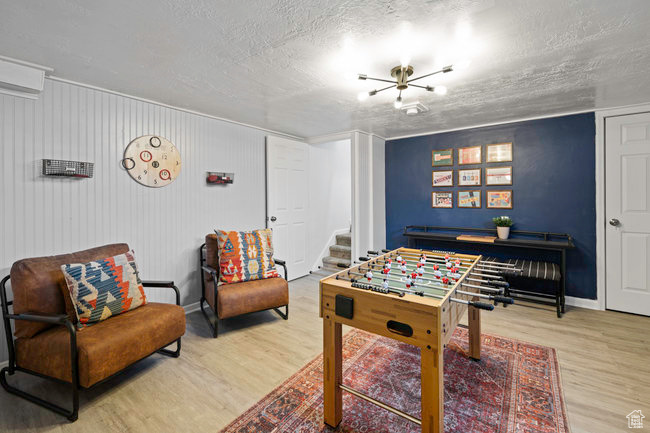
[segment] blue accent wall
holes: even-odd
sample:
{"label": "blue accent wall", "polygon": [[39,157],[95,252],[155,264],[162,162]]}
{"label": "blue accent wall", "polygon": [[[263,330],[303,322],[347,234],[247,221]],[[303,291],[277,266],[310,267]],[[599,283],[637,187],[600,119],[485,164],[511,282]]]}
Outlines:
{"label": "blue accent wall", "polygon": [[[567,254],[567,296],[596,299],[596,230],[595,199],[595,119],[592,113],[536,120],[386,141],[386,211],[387,249],[406,245],[407,240],[402,234],[405,225],[430,225],[464,227],[493,227],[491,219],[496,216],[510,215],[515,223],[513,229],[567,233],[573,236],[576,247]],[[454,157],[454,187],[435,188],[436,191],[452,191],[454,195],[454,209],[431,208],[432,179],[431,150],[482,145],[482,161],[486,160],[486,144],[513,142],[513,162],[458,166],[456,150]],[[559,256],[546,257],[544,253],[522,250],[495,251],[492,246],[461,248],[457,244],[438,247],[448,249],[489,253],[505,256],[559,260]],[[513,186],[485,186],[485,167],[513,165]],[[487,209],[485,191],[513,189],[513,209]],[[482,167],[483,187],[457,187],[457,172],[459,168],[475,168]],[[481,189],[482,209],[458,209],[457,204],[457,190]],[[447,167],[435,167],[440,171]]]}

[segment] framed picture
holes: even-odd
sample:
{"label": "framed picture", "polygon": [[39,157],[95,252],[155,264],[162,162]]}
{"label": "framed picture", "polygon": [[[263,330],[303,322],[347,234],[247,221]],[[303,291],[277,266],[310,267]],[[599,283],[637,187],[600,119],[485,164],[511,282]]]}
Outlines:
{"label": "framed picture", "polygon": [[481,190],[474,190],[472,191],[458,191],[458,197],[457,208],[481,208]]}
{"label": "framed picture", "polygon": [[472,147],[458,148],[458,161],[459,165],[478,164],[482,163],[481,150],[481,146],[476,146]]}
{"label": "framed picture", "polygon": [[487,208],[512,209],[513,205],[513,196],[512,190],[492,191],[486,191],[487,197]]}
{"label": "framed picture", "polygon": [[501,167],[492,167],[486,168],[486,185],[512,185],[512,166],[505,166]]}
{"label": "framed picture", "polygon": [[432,166],[436,167],[441,166],[449,166],[453,165],[453,149],[448,149],[444,150],[432,150]]}
{"label": "framed picture", "polygon": [[432,208],[453,208],[453,196],[452,192],[435,192],[435,190],[432,194]]}
{"label": "framed picture", "polygon": [[490,163],[499,162],[510,162],[513,160],[512,151],[512,143],[498,143],[496,144],[491,144],[487,145],[487,155],[486,162]]}
{"label": "framed picture", "polygon": [[464,169],[458,170],[458,186],[481,186],[481,167],[476,169]]}
{"label": "framed picture", "polygon": [[432,186],[435,187],[453,186],[453,170],[446,170],[442,171],[432,171]]}

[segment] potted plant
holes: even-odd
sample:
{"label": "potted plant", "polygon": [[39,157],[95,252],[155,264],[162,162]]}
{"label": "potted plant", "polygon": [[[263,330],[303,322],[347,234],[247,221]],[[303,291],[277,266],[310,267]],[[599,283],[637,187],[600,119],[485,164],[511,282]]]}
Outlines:
{"label": "potted plant", "polygon": [[507,239],[509,236],[510,228],[513,224],[512,219],[508,216],[500,216],[492,219],[497,228],[498,239]]}

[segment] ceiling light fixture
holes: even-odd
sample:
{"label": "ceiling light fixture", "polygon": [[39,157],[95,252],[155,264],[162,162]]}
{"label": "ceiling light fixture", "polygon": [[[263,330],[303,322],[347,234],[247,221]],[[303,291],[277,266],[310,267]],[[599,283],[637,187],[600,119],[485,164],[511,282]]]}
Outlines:
{"label": "ceiling light fixture", "polygon": [[454,70],[453,65],[446,66],[437,71],[414,78],[408,79],[413,74],[414,70],[412,66],[408,65],[400,65],[391,69],[390,74],[396,80],[391,80],[369,77],[365,74],[358,74],[358,80],[370,80],[391,83],[391,85],[380,89],[376,89],[369,92],[365,92],[359,93],[358,97],[359,101],[364,101],[369,97],[388,89],[395,88],[399,90],[399,94],[394,103],[394,107],[399,110],[402,106],[402,92],[410,86],[423,89],[427,91],[436,93],[438,95],[445,95],[448,89],[444,86],[425,86],[414,84],[412,82],[438,74],[451,72]]}

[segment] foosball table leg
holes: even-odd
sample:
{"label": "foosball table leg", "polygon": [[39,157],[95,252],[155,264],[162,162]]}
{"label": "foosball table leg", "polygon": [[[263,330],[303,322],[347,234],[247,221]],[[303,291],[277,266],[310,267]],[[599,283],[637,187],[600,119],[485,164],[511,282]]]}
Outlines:
{"label": "foosball table leg", "polygon": [[481,357],[481,332],[480,309],[474,307],[470,305],[468,308],[468,319],[469,341],[469,357],[475,361],[479,361]]}
{"label": "foosball table leg", "polygon": [[323,333],[324,337],[323,341],[324,347],[323,357],[324,379],[324,422],[335,429],[341,421],[342,417],[342,390],[340,386],[342,383],[342,325],[324,317],[323,324],[324,324]]}
{"label": "foosball table leg", "polygon": [[444,357],[443,359],[444,347],[437,350],[433,348],[421,347],[421,354],[421,423],[422,433],[444,433]]}

